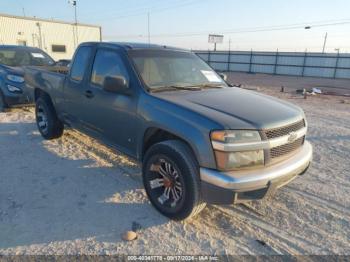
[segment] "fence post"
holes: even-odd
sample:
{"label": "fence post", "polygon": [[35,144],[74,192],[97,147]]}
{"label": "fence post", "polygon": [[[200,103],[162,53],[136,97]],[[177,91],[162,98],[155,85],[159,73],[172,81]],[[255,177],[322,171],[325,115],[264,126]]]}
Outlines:
{"label": "fence post", "polygon": [[228,57],[227,68],[227,72],[231,71],[230,70],[230,66],[231,56],[231,52],[229,49],[228,53]]}
{"label": "fence post", "polygon": [[277,51],[275,57],[274,71],[274,75],[276,75],[277,69],[277,65],[279,52],[277,48]]}
{"label": "fence post", "polygon": [[336,77],[337,71],[339,60],[339,55],[340,57],[339,51],[339,49],[337,55],[336,60],[336,64],[335,65],[333,78],[335,79]]}
{"label": "fence post", "polygon": [[208,65],[211,66],[210,64],[211,62],[211,52],[212,51],[208,50]]}
{"label": "fence post", "polygon": [[253,72],[251,71],[252,69],[252,62],[253,54],[253,50],[251,49],[250,57],[249,68],[249,73]]}
{"label": "fence post", "polygon": [[302,69],[302,73],[301,76],[304,77],[305,66],[306,64],[307,54],[307,50],[305,50],[303,61]]}

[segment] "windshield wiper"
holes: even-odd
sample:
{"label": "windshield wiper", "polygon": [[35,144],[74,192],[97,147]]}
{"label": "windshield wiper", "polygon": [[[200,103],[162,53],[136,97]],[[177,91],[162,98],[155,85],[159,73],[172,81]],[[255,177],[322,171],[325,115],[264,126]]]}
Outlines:
{"label": "windshield wiper", "polygon": [[196,85],[183,86],[177,85],[171,85],[167,86],[161,86],[149,88],[149,91],[154,92],[170,91],[177,90],[184,90],[197,91],[201,90],[201,87]]}
{"label": "windshield wiper", "polygon": [[154,92],[170,91],[175,90],[183,90],[198,91],[203,89],[204,88],[217,88],[217,89],[221,88],[225,88],[225,86],[219,84],[209,83],[204,83],[206,84],[187,85],[182,85],[184,86],[179,85],[175,85],[161,86],[153,87],[149,88],[149,91]]}
{"label": "windshield wiper", "polygon": [[208,88],[219,88],[217,89],[221,88],[225,88],[225,86],[218,84],[204,83],[206,84],[203,84],[193,85],[193,87]]}

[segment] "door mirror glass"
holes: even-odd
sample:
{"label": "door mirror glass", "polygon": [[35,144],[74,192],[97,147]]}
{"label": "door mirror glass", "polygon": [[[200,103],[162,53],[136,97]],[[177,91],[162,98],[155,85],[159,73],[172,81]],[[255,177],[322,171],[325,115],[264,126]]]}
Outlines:
{"label": "door mirror glass", "polygon": [[125,93],[126,90],[128,90],[128,83],[124,76],[106,76],[104,80],[103,87],[104,90],[109,92],[118,93]]}

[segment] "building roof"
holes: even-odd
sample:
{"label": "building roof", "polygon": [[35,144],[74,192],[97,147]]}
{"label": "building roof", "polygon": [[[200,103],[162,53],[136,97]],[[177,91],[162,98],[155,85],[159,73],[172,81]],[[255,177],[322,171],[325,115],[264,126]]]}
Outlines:
{"label": "building roof", "polygon": [[[34,17],[20,16],[12,15],[8,14],[4,14],[0,13],[0,17],[4,17],[11,18],[27,20],[35,21],[39,21],[55,23],[66,24],[71,25],[75,25],[75,23],[60,20],[50,19],[46,19]],[[83,26],[92,27],[101,28],[101,26],[88,24],[81,23],[77,23],[78,26]]]}

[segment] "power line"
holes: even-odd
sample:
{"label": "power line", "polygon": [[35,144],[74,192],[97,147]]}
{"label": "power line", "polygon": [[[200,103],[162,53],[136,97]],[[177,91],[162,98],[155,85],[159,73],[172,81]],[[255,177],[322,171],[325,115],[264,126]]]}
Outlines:
{"label": "power line", "polygon": [[[151,8],[150,7],[149,3],[151,2],[148,0],[144,0],[143,2],[138,4],[137,6],[133,5],[128,6],[124,8],[122,7],[118,7],[118,11],[117,12],[107,13],[104,10],[103,14],[103,18],[105,18],[109,16],[123,15],[135,12],[136,11],[143,10],[147,8]],[[91,12],[91,11],[89,12],[82,12],[83,15],[96,15],[96,11]],[[124,1],[124,3],[128,3],[128,1]],[[155,0],[158,1],[159,2],[160,0]],[[151,6],[152,8],[154,5]]]}
{"label": "power line", "polygon": [[[297,29],[303,29],[307,25],[311,25],[311,27],[321,27],[330,26],[343,25],[350,24],[350,19],[345,20],[338,20],[338,22],[334,22],[332,23],[328,21],[303,23],[276,26],[262,27],[249,28],[241,29],[235,29],[220,31],[220,33],[224,34],[253,33],[258,32],[281,31]],[[207,35],[209,33],[214,31],[213,29],[212,31],[190,32],[185,33],[169,34],[157,34],[151,36],[153,37],[160,37],[158,38],[167,37],[187,37]],[[136,37],[143,37],[143,35],[123,35],[115,36],[109,35],[109,37],[117,37],[121,38]]]}
{"label": "power line", "polygon": [[163,7],[155,8],[156,9],[149,8],[145,8],[138,10],[140,11],[135,10],[135,13],[134,13],[123,15],[112,17],[106,17],[99,19],[95,19],[95,21],[102,21],[107,20],[111,21],[112,20],[116,20],[126,18],[143,15],[149,11],[150,11],[153,13],[157,13],[166,11],[170,11],[177,8],[181,8],[182,7],[200,3],[202,1],[200,0],[192,0],[188,1],[188,0],[187,1],[180,4]]}

